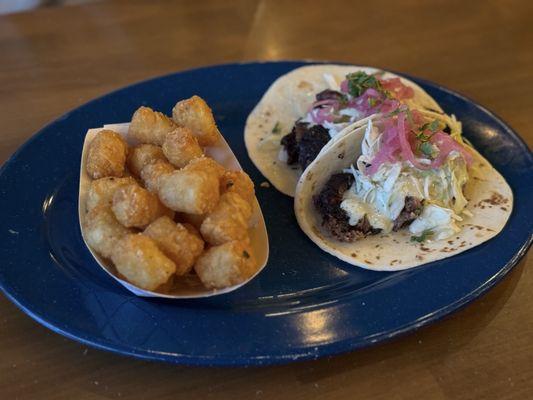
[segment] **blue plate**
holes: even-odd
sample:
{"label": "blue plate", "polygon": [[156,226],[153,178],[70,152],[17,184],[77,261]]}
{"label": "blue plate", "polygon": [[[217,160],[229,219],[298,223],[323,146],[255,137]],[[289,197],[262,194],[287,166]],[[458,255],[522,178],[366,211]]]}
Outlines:
{"label": "blue plate", "polygon": [[[248,158],[243,141],[243,128],[247,116],[269,86],[278,76],[306,64],[301,62],[277,62],[226,65],[203,68],[174,74],[139,83],[106,95],[70,112],[43,129],[18,150],[2,168],[0,176],[0,207],[2,211],[0,285],[4,293],[28,315],[58,333],[98,348],[147,359],[199,365],[233,365],[272,364],[319,357],[353,350],[397,336],[439,319],[478,297],[503,278],[526,252],[532,240],[533,209],[529,204],[533,189],[533,158],[527,147],[509,127],[489,111],[458,94],[428,82],[412,78],[431,94],[447,112],[455,114],[463,123],[465,135],[505,177],[514,191],[515,207],[507,225],[500,235],[486,243],[454,257],[408,271],[389,273],[372,272],[346,264],[320,250],[301,232],[294,217],[292,200],[273,189],[258,187],[264,179]],[[84,245],[78,226],[77,206],[79,162],[84,135],[88,128],[128,121],[136,108],[143,104],[168,113],[177,100],[199,93],[213,107],[219,126],[245,169],[255,181],[270,235],[271,253],[269,263],[262,273],[248,285],[233,293],[203,300],[185,301],[156,300],[136,297],[117,284],[99,268]]]}

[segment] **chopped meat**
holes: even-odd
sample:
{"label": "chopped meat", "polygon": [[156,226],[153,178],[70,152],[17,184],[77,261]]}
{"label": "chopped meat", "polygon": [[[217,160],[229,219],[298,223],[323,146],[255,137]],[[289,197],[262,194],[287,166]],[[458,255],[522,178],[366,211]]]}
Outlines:
{"label": "chopped meat", "polygon": [[320,125],[314,125],[308,129],[306,133],[302,137],[299,143],[299,154],[298,161],[303,170],[316,158],[316,157],[324,146],[329,142],[330,138],[328,130]]}
{"label": "chopped meat", "polygon": [[346,96],[342,93],[334,90],[327,89],[316,94],[316,99],[317,101],[328,100],[335,100],[342,101],[346,100]]}
{"label": "chopped meat", "polygon": [[362,238],[370,234],[380,233],[380,229],[374,229],[370,224],[366,216],[360,219],[356,225],[350,225],[348,215],[340,206],[343,199],[344,192],[349,189],[354,180],[353,175],[346,173],[339,173],[331,176],[319,194],[314,197],[314,203],[322,218],[322,224],[327,231],[334,237],[343,242],[352,242]]}
{"label": "chopped meat", "polygon": [[284,147],[288,157],[286,162],[290,165],[299,163],[303,170],[314,160],[320,151],[330,139],[330,137],[327,129],[320,125],[314,125],[310,127],[308,123],[296,122],[290,133],[284,136],[281,140],[281,145]]}
{"label": "chopped meat", "polygon": [[327,216],[323,218],[323,226],[330,232],[332,236],[343,242],[353,242],[359,239],[361,239],[371,234],[375,234],[380,232],[380,229],[374,229],[370,224],[366,216],[359,220],[355,226],[349,225],[347,214],[344,221],[336,218]]}
{"label": "chopped meat", "polygon": [[346,213],[339,207],[343,199],[343,194],[350,188],[354,181],[354,175],[347,173],[339,173],[331,176],[322,189],[319,194],[315,196],[314,201],[317,208],[322,215],[329,215],[337,217],[339,213]]}
{"label": "chopped meat", "polygon": [[284,136],[281,140],[281,144],[284,148],[287,154],[287,164],[291,165],[296,163],[298,160],[298,156],[299,152],[298,143],[296,137],[296,130],[299,125],[305,125],[307,124],[296,123],[290,133]]}
{"label": "chopped meat", "polygon": [[423,205],[422,201],[414,197],[410,196],[406,196],[405,201],[404,207],[394,222],[393,230],[397,231],[409,225],[413,221],[421,214]]}

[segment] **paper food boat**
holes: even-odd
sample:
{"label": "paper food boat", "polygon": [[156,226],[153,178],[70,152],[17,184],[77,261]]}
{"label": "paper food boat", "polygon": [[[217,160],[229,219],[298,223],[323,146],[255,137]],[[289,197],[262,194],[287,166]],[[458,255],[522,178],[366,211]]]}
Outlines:
{"label": "paper food boat", "polygon": [[[255,201],[249,234],[252,248],[258,264],[258,268],[255,274],[246,281],[239,284],[221,289],[206,289],[195,274],[191,274],[181,277],[176,277],[171,287],[163,293],[141,289],[130,283],[119,278],[116,269],[110,260],[101,257],[92,250],[87,244],[83,229],[86,213],[86,200],[92,179],[88,175],[86,171],[86,160],[88,146],[99,131],[103,129],[109,129],[123,136],[130,146],[138,144],[128,137],[129,123],[118,124],[105,125],[101,128],[90,129],[86,135],[82,152],[80,172],[79,198],[78,202],[79,222],[84,242],[99,266],[103,269],[114,279],[137,296],[181,299],[194,298],[203,298],[231,292],[241,287],[258,275],[267,264],[269,249],[267,232],[265,222],[257,198]],[[225,139],[221,135],[219,141],[216,145],[204,148],[205,154],[213,159],[229,170],[243,170]]]}

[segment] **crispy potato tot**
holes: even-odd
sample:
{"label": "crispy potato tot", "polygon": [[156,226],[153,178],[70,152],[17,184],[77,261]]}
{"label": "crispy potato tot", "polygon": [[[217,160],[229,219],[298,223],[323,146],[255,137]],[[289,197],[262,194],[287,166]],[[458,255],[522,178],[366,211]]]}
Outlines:
{"label": "crispy potato tot", "polygon": [[141,171],[146,165],[151,164],[157,161],[167,161],[163,152],[162,148],[158,146],[150,144],[142,144],[131,148],[127,160],[127,165],[131,173],[135,176],[140,177]]}
{"label": "crispy potato tot", "polygon": [[193,159],[203,156],[203,150],[199,145],[197,140],[192,133],[191,130],[185,127],[180,127],[167,135],[163,144],[162,149],[167,159],[175,166],[179,168],[183,168]]}
{"label": "crispy potato tot", "polygon": [[219,139],[220,133],[215,122],[212,111],[203,99],[195,95],[188,99],[180,101],[175,105],[172,112],[174,121],[180,126],[189,128],[193,133],[201,146],[209,146],[215,144]]}
{"label": "crispy potato tot", "polygon": [[207,168],[191,167],[192,162],[184,168],[167,175],[163,175],[159,180],[159,196],[163,204],[175,211],[191,214],[203,214],[211,212],[215,207],[219,200],[219,176],[214,168]]}
{"label": "crispy potato tot", "polygon": [[152,110],[151,108],[142,106],[134,112],[129,128],[129,136],[135,139],[141,143],[152,144],[161,146],[163,143],[167,134],[172,131],[177,127],[176,123],[171,119],[162,113]]}
{"label": "crispy potato tot", "polygon": [[118,188],[113,197],[112,209],[118,221],[124,226],[129,227],[143,228],[156,219],[164,215],[171,215],[173,218],[173,212],[162,205],[157,196],[149,191],[136,184],[132,184]]}
{"label": "crispy potato tot", "polygon": [[196,260],[202,252],[204,247],[204,241],[193,233],[190,233],[187,227],[179,223],[177,224],[171,219],[167,217],[161,217],[154,221],[145,229],[144,234],[153,239],[161,251],[171,260],[176,264],[176,275],[183,275],[190,272]]}
{"label": "crispy potato tot", "polygon": [[212,245],[219,245],[234,240],[244,240],[248,235],[248,223],[252,214],[252,209],[249,203],[238,194],[234,192],[222,194],[219,202],[215,208],[204,220],[200,229],[202,235],[206,241]]}
{"label": "crispy potato tot", "polygon": [[152,239],[140,233],[127,235],[117,242],[111,254],[111,258],[118,272],[131,283],[145,290],[154,290],[168,281],[169,277],[175,273],[176,269],[176,265],[168,258],[163,253]]}
{"label": "crispy potato tot", "polygon": [[218,246],[211,247],[200,256],[195,265],[194,269],[203,284],[208,288],[222,288],[235,285],[243,282],[253,276],[257,269],[257,264],[249,245],[242,241],[232,241]]}
{"label": "crispy potato tot", "polygon": [[224,193],[234,192],[237,193],[251,205],[253,206],[255,197],[254,185],[250,178],[245,172],[241,171],[225,171],[220,180],[220,190],[221,194]]}
{"label": "crispy potato tot", "polygon": [[211,173],[215,173],[220,179],[226,171],[226,169],[212,158],[203,156],[205,157],[196,158],[190,161],[188,165],[186,166],[188,170],[200,170],[211,171]]}
{"label": "crispy potato tot", "polygon": [[181,223],[181,225],[183,225],[191,235],[193,235],[204,242],[203,238],[198,228],[197,228],[193,225],[189,223]]}
{"label": "crispy potato tot", "polygon": [[110,258],[112,250],[115,246],[117,242],[131,231],[119,223],[112,211],[110,206],[104,204],[96,206],[89,211],[86,216],[84,226],[84,235],[87,243],[96,253],[105,258]]}
{"label": "crispy potato tot", "polygon": [[125,164],[128,151],[127,144],[121,135],[110,130],[104,129],[97,133],[89,145],[86,162],[86,170],[89,176],[93,179],[97,179],[105,177],[119,177],[123,176],[125,169]]}
{"label": "crispy potato tot", "polygon": [[87,212],[99,205],[107,205],[111,207],[114,193],[117,189],[125,185],[136,184],[135,178],[131,177],[115,178],[117,177],[108,177],[95,180],[92,181],[88,192],[86,204]]}
{"label": "crispy potato tot", "polygon": [[188,225],[190,225],[194,227],[199,231],[201,225],[206,216],[205,214],[194,214],[178,213],[177,216],[177,220],[182,223]]}
{"label": "crispy potato tot", "polygon": [[146,165],[141,171],[141,179],[145,186],[150,192],[155,193],[159,192],[159,181],[162,176],[172,173],[175,169],[171,164],[165,161],[157,161],[153,163]]}

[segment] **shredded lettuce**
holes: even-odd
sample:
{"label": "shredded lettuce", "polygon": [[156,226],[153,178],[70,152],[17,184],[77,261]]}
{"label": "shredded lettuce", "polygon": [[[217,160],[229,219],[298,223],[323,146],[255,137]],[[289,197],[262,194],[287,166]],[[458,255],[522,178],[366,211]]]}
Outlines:
{"label": "shredded lettuce", "polygon": [[460,231],[460,228],[457,226],[456,221],[461,220],[452,210],[431,204],[424,207],[420,216],[410,224],[409,231],[414,235],[420,237],[425,233],[423,232],[431,231],[432,233],[431,239],[438,240],[444,239],[451,236]]}
{"label": "shredded lettuce", "polygon": [[[423,200],[424,207],[421,214],[411,225],[409,229],[417,237],[423,236],[424,240],[439,240],[452,235],[459,230],[456,221],[461,220],[460,214],[464,212],[468,202],[463,193],[463,188],[469,177],[465,161],[458,152],[452,151],[439,169],[421,170],[413,167],[408,161],[384,162],[372,176],[365,174],[366,166],[379,150],[380,136],[379,131],[369,120],[362,143],[362,153],[356,164],[344,171],[354,175],[355,182],[345,195],[346,203],[343,207],[350,217],[350,223],[356,224],[365,214],[369,220],[378,221],[379,227],[387,232],[392,229],[393,221],[399,216],[405,205],[405,197],[410,196]],[[431,237],[421,234],[427,230],[431,230]]]}

